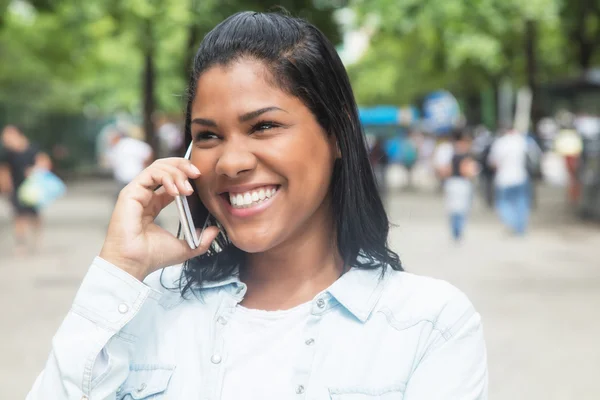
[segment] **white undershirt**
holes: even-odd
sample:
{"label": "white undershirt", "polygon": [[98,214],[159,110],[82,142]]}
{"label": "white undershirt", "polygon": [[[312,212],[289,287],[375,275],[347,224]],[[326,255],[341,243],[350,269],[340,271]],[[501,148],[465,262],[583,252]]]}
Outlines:
{"label": "white undershirt", "polygon": [[[224,380],[221,400],[256,399],[279,399],[294,398],[293,389],[297,383],[293,381],[294,368],[297,364],[297,355],[303,348],[305,340],[303,333],[312,303],[308,302],[288,310],[274,311],[253,310],[238,305],[228,323],[224,333],[226,351]],[[259,371],[269,371],[268,376]]]}
{"label": "white undershirt", "polygon": [[496,167],[495,186],[502,188],[520,185],[526,182],[527,178],[526,159],[527,161],[527,144],[525,136],[519,133],[508,133],[496,140],[492,146],[490,156],[490,162]]}

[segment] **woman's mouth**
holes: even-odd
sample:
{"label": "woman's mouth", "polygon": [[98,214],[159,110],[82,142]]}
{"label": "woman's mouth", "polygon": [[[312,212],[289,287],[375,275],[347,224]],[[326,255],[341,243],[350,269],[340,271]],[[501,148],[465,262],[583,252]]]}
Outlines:
{"label": "woman's mouth", "polygon": [[237,209],[244,208],[248,208],[261,203],[271,198],[277,192],[278,186],[263,186],[265,187],[256,188],[252,190],[241,193],[229,193],[229,201],[232,207]]}
{"label": "woman's mouth", "polygon": [[237,216],[241,217],[250,216],[265,209],[270,204],[271,200],[277,193],[281,186],[279,185],[267,185],[265,186],[259,187],[243,192],[229,192],[222,195],[223,198],[230,207],[230,212]]}

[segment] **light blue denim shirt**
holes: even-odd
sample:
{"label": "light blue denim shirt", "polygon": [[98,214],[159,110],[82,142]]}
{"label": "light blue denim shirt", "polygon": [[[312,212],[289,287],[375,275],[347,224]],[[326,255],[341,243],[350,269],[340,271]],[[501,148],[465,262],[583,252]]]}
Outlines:
{"label": "light blue denim shirt", "polygon": [[[305,339],[289,352],[296,358],[293,382],[289,382],[289,399],[336,400],[406,400],[487,399],[487,368],[486,353],[480,317],[464,294],[448,283],[388,268],[382,280],[380,270],[351,270],[314,298],[303,328]],[[96,257],[83,281],[70,311],[53,339],[52,350],[45,369],[37,379],[27,399],[90,399],[215,400],[220,398],[224,369],[223,357],[227,356],[228,344],[224,339],[228,319],[245,294],[246,286],[236,277],[195,290],[194,294],[182,298],[178,291],[164,289],[160,282],[160,273],[151,274],[143,283],[106,261]],[[181,267],[165,269],[162,281],[168,288],[180,276]],[[270,385],[269,370],[257,370],[255,379]],[[255,398],[251,392],[245,399]]]}

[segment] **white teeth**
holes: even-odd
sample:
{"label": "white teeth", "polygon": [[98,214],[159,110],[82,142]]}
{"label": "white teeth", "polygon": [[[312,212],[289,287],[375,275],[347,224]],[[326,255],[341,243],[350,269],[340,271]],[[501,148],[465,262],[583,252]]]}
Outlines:
{"label": "white teeth", "polygon": [[270,198],[277,192],[277,188],[262,188],[259,190],[251,191],[241,194],[230,194],[230,201],[231,205],[235,208],[245,208]]}

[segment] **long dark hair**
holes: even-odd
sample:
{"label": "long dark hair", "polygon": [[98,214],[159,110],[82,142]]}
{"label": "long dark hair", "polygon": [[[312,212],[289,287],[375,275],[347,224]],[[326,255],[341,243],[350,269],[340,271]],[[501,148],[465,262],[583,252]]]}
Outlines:
{"label": "long dark hair", "polygon": [[[335,135],[341,155],[334,165],[331,187],[332,208],[338,249],[346,268],[352,267],[374,269],[386,264],[397,270],[402,270],[399,258],[387,245],[389,222],[376,186],[369,160],[366,144],[358,116],[357,107],[346,71],[333,46],[317,28],[304,20],[277,13],[240,12],[227,18],[205,36],[194,59],[189,85],[185,125],[186,144],[191,143],[191,110],[198,80],[202,73],[213,66],[224,66],[245,58],[262,62],[270,71],[274,85],[299,99],[309,108],[328,135]],[[183,293],[193,286],[230,277],[243,262],[245,254],[228,239],[226,232],[222,230],[208,252],[185,263],[181,281]],[[196,196],[190,196],[191,208],[196,226],[202,226],[208,216],[211,224],[219,225]]]}

